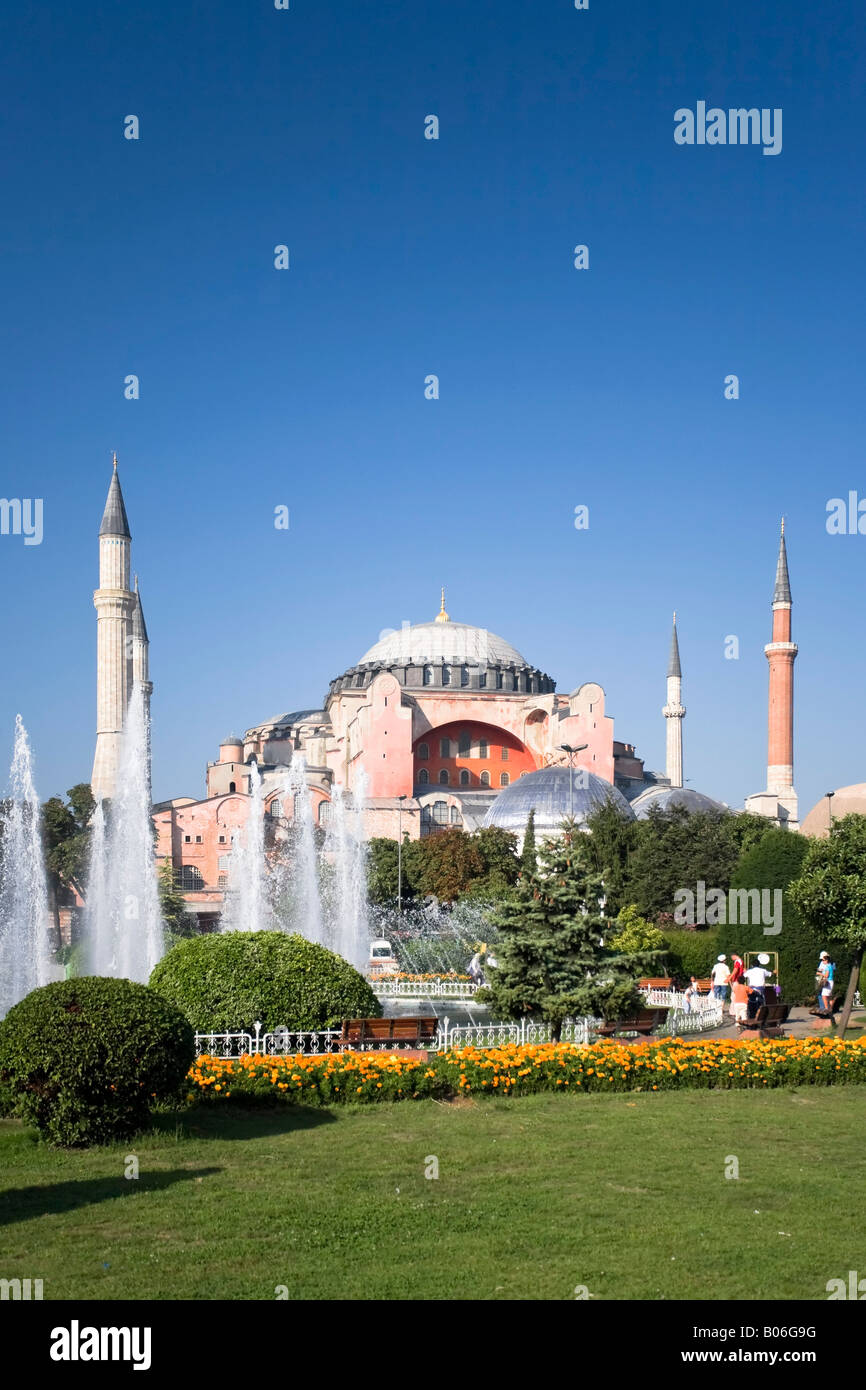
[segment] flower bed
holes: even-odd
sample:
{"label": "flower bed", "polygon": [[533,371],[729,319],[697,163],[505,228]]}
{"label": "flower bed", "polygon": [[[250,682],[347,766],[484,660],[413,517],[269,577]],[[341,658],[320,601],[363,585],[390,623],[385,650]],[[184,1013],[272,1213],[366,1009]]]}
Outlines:
{"label": "flower bed", "polygon": [[666,1039],[633,1045],[604,1041],[588,1047],[568,1044],[508,1045],[483,1049],[471,1047],[456,1049],[424,1060],[387,1053],[346,1053],[323,1056],[268,1057],[248,1055],[235,1060],[201,1056],[190,1072],[189,1100],[296,1101],[311,1104],[454,1097],[460,1095],[524,1095],[546,1091],[593,1092],[654,1091],[695,1088],[724,1089],[866,1083],[866,1039],[843,1041],[825,1038],[804,1040],[784,1039],[759,1041]]}

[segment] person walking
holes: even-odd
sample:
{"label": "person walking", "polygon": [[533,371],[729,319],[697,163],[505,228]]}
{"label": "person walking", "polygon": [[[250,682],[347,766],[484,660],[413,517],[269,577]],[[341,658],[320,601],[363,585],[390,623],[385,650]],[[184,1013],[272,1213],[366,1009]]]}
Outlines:
{"label": "person walking", "polygon": [[820,959],[818,977],[818,1014],[830,1016],[832,1011],[832,998],[835,979],[835,965],[831,960],[828,952],[822,951]]}

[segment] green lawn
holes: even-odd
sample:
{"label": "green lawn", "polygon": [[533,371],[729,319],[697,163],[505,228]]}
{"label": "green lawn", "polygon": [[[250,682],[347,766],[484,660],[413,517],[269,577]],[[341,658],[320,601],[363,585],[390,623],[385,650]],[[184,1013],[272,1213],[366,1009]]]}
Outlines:
{"label": "green lawn", "polygon": [[[580,1284],[596,1299],[826,1299],[826,1280],[866,1266],[862,1221],[865,1087],[759,1092],[700,1092],[470,1101],[449,1105],[428,1101],[352,1109],[245,1112],[198,1107],[121,1147],[80,1152],[50,1151],[14,1121],[0,1121],[0,1277],[42,1277],[46,1299],[273,1299],[276,1286],[286,1285],[290,1298],[571,1299]],[[141,1161],[138,1181],[123,1179],[124,1157],[133,1152]],[[425,1158],[438,1156],[440,1178],[424,1179]],[[739,1180],[723,1176],[728,1154],[739,1158]]]}

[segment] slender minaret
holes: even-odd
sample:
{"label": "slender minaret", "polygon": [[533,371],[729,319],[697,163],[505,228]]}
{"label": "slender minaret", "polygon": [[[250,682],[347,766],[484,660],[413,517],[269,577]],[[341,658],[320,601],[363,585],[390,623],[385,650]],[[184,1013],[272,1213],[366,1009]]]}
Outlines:
{"label": "slender minaret", "polygon": [[682,679],[676,621],[676,612],[674,612],[671,643],[667,673],[667,702],[662,711],[666,721],[666,776],[671,786],[683,787],[683,756],[682,723],[686,710],[681,701],[681,691]]}
{"label": "slender minaret", "polygon": [[792,599],[789,578],[783,517],[782,522],[772,605],[773,617],[772,640],[763,648],[769,664],[768,744],[766,791],[747,799],[746,809],[757,811],[792,829],[798,828],[798,798],[793,785],[793,670],[798,648],[791,638]]}
{"label": "slender minaret", "polygon": [[[113,797],[115,790],[123,726],[133,679],[133,618],[139,603],[129,586],[131,536],[119,480],[115,453],[112,476],[99,533],[99,587],[94,593],[94,604],[97,611],[97,739],[91,786],[96,800]],[[144,657],[146,671],[146,636],[145,632]]]}
{"label": "slender minaret", "polygon": [[132,678],[134,684],[140,684],[143,692],[143,703],[148,742],[147,751],[148,788],[150,784],[151,755],[150,750],[150,699],[153,689],[153,685],[149,678],[149,640],[145,623],[137,575],[134,576],[134,590],[135,604],[132,617],[131,634],[132,666]]}
{"label": "slender minaret", "polygon": [[767,790],[776,794],[788,814],[788,821],[797,820],[797,798],[793,785],[793,670],[798,648],[791,640],[792,602],[788,570],[783,517],[772,606],[773,614],[772,641],[764,647],[769,666],[768,747]]}

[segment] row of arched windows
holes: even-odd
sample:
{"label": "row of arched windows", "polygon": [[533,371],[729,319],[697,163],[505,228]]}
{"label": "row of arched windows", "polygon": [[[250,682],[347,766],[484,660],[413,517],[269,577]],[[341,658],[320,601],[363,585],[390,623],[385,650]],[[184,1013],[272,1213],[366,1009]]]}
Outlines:
{"label": "row of arched windows", "polygon": [[[323,799],[319,803],[317,815],[318,823],[323,826],[328,824],[330,820],[330,801]],[[268,804],[268,813],[272,818],[279,819],[283,813],[280,798],[276,797]],[[293,803],[293,816],[296,821],[300,819],[303,813],[302,793],[295,793]]]}
{"label": "row of arched windows", "polygon": [[[439,756],[443,758],[472,756],[472,746],[471,737],[468,732],[462,731],[456,741],[456,754],[454,748],[455,740],[446,737],[439,740]],[[476,757],[485,761],[490,755],[490,749],[487,739],[478,741]],[[430,745],[426,742],[418,743],[417,754],[419,761],[428,761],[430,757]],[[500,749],[500,756],[502,761],[509,761],[509,748],[503,744]]]}
{"label": "row of arched windows", "polygon": [[[461,769],[459,773],[459,786],[470,786],[472,782],[472,775],[468,769]],[[438,775],[438,781],[440,785],[451,785],[451,778],[448,769],[441,769]],[[488,788],[491,784],[491,775],[489,771],[483,770],[478,780],[481,786]],[[418,785],[427,785],[430,781],[428,769],[422,768],[418,774]],[[510,775],[504,771],[499,778],[499,787],[507,787],[510,783]]]}

